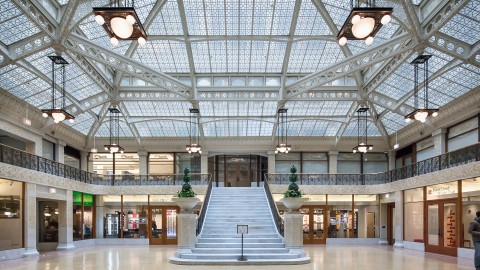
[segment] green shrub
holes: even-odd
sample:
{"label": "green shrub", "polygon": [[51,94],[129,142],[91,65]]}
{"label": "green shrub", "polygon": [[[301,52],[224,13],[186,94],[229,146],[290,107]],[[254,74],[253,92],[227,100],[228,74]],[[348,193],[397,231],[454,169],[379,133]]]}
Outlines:
{"label": "green shrub", "polygon": [[192,187],[189,182],[190,182],[190,178],[189,174],[190,172],[188,168],[185,168],[184,173],[183,179],[184,183],[180,192],[177,193],[177,196],[180,197],[195,197],[196,195],[196,194],[192,189]]}
{"label": "green shrub", "polygon": [[297,170],[294,165],[290,170],[291,174],[290,173],[289,179],[291,183],[289,184],[288,189],[284,194],[284,197],[287,198],[302,197],[302,194],[296,182],[298,178],[298,175],[296,174]]}

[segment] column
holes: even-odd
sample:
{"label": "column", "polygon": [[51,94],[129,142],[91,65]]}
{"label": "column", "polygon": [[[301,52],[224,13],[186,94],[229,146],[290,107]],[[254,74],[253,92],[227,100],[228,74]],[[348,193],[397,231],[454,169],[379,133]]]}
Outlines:
{"label": "column", "polygon": [[385,203],[381,203],[380,206],[380,218],[379,216],[380,224],[380,235],[379,244],[382,245],[388,245],[388,239],[387,233],[388,235],[387,228],[387,204]]}
{"label": "column", "polygon": [[201,174],[208,174],[208,151],[203,151],[201,155]]}
{"label": "column", "polygon": [[[177,244],[178,248],[175,254],[176,257],[181,257],[181,254],[186,253],[191,253],[193,248],[195,248],[196,240],[196,215],[189,210],[184,209],[180,204],[181,209],[179,214],[177,214]],[[190,199],[196,199],[194,198],[187,198]],[[188,199],[186,198],[180,198],[183,199]]]}
{"label": "column", "polygon": [[270,174],[274,174],[276,171],[275,166],[276,166],[275,162],[276,158],[275,151],[269,151],[267,152],[268,158],[268,171],[266,171]]}
{"label": "column", "polygon": [[138,150],[139,160],[139,174],[142,175],[148,175],[148,152],[146,151],[140,150],[139,152]]}
{"label": "column", "polygon": [[34,155],[41,156],[43,155],[43,139],[40,137],[34,141],[28,142],[26,144],[26,152],[30,153]]}
{"label": "column", "polygon": [[303,246],[303,214],[298,211],[287,212],[284,216],[284,239],[286,248],[301,249]]}
{"label": "column", "polygon": [[36,247],[37,239],[37,213],[36,190],[36,184],[28,183],[24,183],[25,187],[24,207],[25,215],[24,215],[26,220],[23,221],[25,225],[24,228],[24,244],[25,248],[24,257],[33,256],[38,256],[39,254]]}
{"label": "column", "polygon": [[66,191],[67,194],[66,201],[58,201],[59,210],[58,231],[58,243],[57,250],[63,250],[74,249],[75,247],[73,243],[73,193],[71,189]]}
{"label": "column", "polygon": [[89,168],[88,160],[88,156],[89,152],[85,151],[80,151],[80,169],[84,171],[88,171],[88,170],[92,171],[93,167],[91,165]]}
{"label": "column", "polygon": [[104,200],[104,196],[97,195],[95,200],[96,211],[95,216],[96,214],[96,223],[95,221],[96,226],[95,230],[96,234],[96,238],[100,238],[98,239],[104,238],[104,221],[105,211]]}
{"label": "column", "polygon": [[394,247],[402,248],[404,247],[403,240],[403,226],[404,222],[403,217],[403,209],[404,205],[403,202],[404,200],[403,195],[403,191],[396,191],[395,194],[395,213],[394,220],[395,218],[394,225],[395,223],[394,232],[394,238],[395,240]]}
{"label": "column", "polygon": [[338,151],[330,151],[328,152],[329,160],[329,174],[336,174],[337,172],[337,163]]}
{"label": "column", "polygon": [[62,140],[57,140],[57,142],[55,145],[55,157],[57,162],[63,164],[64,164],[64,147],[66,146],[66,142]]}
{"label": "column", "polygon": [[447,129],[443,128],[438,128],[440,129],[437,129],[432,132],[432,136],[434,145],[434,156],[437,156],[446,153],[446,133]]}
{"label": "column", "polygon": [[389,151],[388,152],[388,170],[394,170],[396,166],[396,152],[395,150],[391,150]]}

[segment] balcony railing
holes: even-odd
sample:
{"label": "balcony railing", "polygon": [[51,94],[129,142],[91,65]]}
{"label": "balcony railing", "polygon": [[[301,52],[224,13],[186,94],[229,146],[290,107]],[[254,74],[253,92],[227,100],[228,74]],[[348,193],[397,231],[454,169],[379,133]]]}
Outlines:
{"label": "balcony railing", "polygon": [[[160,185],[181,185],[183,182],[183,174],[117,175],[100,175],[88,172],[7,146],[0,144],[0,162],[57,176],[85,183],[100,185],[119,186],[128,186],[133,185],[137,186]],[[371,174],[299,174],[299,184],[304,185],[364,185],[383,184],[442,170],[469,163],[480,161],[480,143],[473,145],[428,159],[400,168],[386,172]],[[211,179],[211,174],[201,174],[191,173],[191,185],[208,185]],[[288,174],[265,174],[270,184],[289,184]]]}
{"label": "balcony railing", "polygon": [[[160,185],[183,185],[183,174],[161,174],[139,175],[101,175],[85,171],[44,158],[4,145],[0,144],[0,162],[53,175],[85,183],[100,185],[115,186],[137,186]],[[191,185],[208,185],[211,175],[205,174],[191,173]]]}
{"label": "balcony railing", "polygon": [[[388,183],[416,176],[443,170],[465,164],[480,161],[480,144],[476,144],[461,149],[430,158],[404,167],[381,173],[367,174],[298,174],[298,184],[303,185],[371,185]],[[265,174],[267,181],[271,184],[289,184],[289,174]]]}

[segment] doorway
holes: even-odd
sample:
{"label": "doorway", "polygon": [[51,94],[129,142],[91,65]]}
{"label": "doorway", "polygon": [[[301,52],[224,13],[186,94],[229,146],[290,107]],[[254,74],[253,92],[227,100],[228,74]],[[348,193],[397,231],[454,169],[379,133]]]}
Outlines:
{"label": "doorway", "polygon": [[148,216],[150,232],[149,235],[149,245],[177,245],[177,230],[176,217],[179,210],[177,206],[150,206]]}
{"label": "doorway", "polygon": [[303,213],[303,240],[304,244],[326,244],[326,237],[324,223],[325,225],[326,213],[326,206],[303,206],[300,210],[301,213]]}
{"label": "doorway", "polygon": [[395,207],[395,203],[388,203],[387,206],[387,239],[388,245],[392,245],[395,243],[394,234],[394,229],[395,225],[394,223]]}
{"label": "doorway", "polygon": [[457,225],[457,201],[454,199],[450,200],[430,201],[425,203],[425,213],[427,213],[427,222],[425,222],[425,237],[426,241],[425,248],[427,252],[439,253],[440,254],[452,256],[457,256],[457,245],[456,241],[457,235],[456,231]]}

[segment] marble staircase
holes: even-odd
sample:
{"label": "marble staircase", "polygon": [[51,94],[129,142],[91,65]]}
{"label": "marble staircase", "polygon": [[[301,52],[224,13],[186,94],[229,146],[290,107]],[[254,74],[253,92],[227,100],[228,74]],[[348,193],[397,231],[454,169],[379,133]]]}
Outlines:
{"label": "marble staircase", "polygon": [[[186,264],[299,264],[309,263],[310,258],[306,256],[303,250],[286,248],[282,236],[277,232],[264,188],[248,187],[213,187],[205,218],[203,228],[191,253],[182,253],[172,261],[173,263]],[[248,225],[248,234],[244,234],[244,256],[247,261],[238,261],[241,253],[241,235],[237,234],[237,225]]]}

